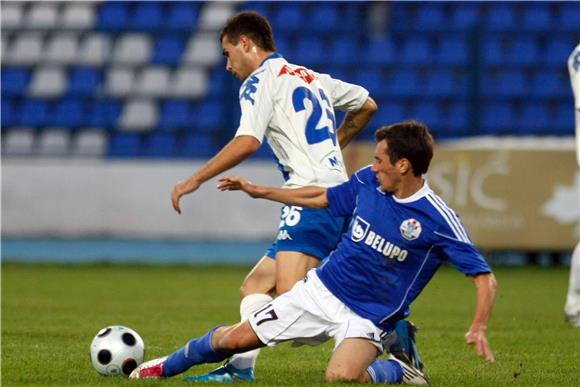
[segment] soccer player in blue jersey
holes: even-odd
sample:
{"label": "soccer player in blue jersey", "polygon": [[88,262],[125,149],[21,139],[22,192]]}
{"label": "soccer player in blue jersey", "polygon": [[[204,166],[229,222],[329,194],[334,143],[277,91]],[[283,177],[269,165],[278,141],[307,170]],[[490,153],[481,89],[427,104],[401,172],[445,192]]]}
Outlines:
{"label": "soccer player in blue jersey", "polygon": [[475,315],[465,338],[487,362],[495,362],[486,334],[496,292],[496,280],[489,266],[470,240],[467,232],[455,213],[428,186],[422,175],[427,172],[433,153],[433,141],[426,126],[414,120],[380,128],[376,133],[377,145],[373,164],[356,172],[349,181],[331,188],[310,186],[295,189],[273,188],[255,185],[239,177],[222,178],[219,188],[223,190],[242,190],[255,198],[263,198],[293,205],[315,208],[329,208],[335,215],[352,216],[350,228],[343,236],[337,248],[320,268],[313,269],[288,292],[250,314],[249,320],[230,326],[218,326],[169,356],[144,363],[131,374],[131,378],[160,378],[180,374],[196,364],[221,361],[236,353],[289,340],[314,346],[334,337],[336,344],[326,372],[327,382],[341,381],[427,384],[427,379],[419,369],[396,358],[376,359],[383,349],[383,339],[392,332],[397,322],[410,314],[409,306],[425,287],[440,266],[446,261],[473,279],[477,290]]}
{"label": "soccer player in blue jersey", "polygon": [[[241,80],[239,99],[241,110],[240,124],[233,139],[198,171],[189,178],[178,182],[173,188],[171,196],[174,209],[181,214],[180,200],[183,196],[194,192],[205,182],[237,165],[259,149],[265,139],[269,144],[285,181],[283,187],[293,188],[315,185],[329,187],[348,181],[341,151],[368,123],[377,110],[376,104],[363,87],[347,83],[288,61],[276,49],[272,29],[266,18],[254,12],[241,12],[228,20],[220,35],[224,55],[227,59],[226,70]],[[271,301],[271,295],[285,293],[312,268],[317,266],[336,246],[347,222],[346,218],[335,216],[327,209],[309,209],[296,206],[283,206],[280,218],[274,222],[279,228],[273,244],[246,277],[240,289],[241,300],[240,307],[241,320],[247,319],[250,313]],[[233,357],[228,363],[202,378],[207,381],[230,381],[234,379],[255,380],[254,367],[257,355],[255,351]],[[335,108],[347,112],[342,124],[337,129],[334,112]]]}

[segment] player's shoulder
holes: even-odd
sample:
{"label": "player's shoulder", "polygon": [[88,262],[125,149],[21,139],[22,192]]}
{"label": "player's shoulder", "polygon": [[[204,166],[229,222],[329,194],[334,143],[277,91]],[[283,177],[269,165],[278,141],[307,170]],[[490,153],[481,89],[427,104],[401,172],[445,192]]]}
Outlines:
{"label": "player's shoulder", "polygon": [[440,235],[458,240],[467,243],[472,243],[468,234],[457,213],[446,203],[446,201],[430,189],[424,195],[426,206],[428,206],[430,217],[436,225],[436,229]]}
{"label": "player's shoulder", "polygon": [[359,184],[373,186],[377,186],[378,184],[375,173],[371,171],[371,166],[370,164],[364,167],[363,167],[357,171],[353,174],[352,179],[359,183]]}

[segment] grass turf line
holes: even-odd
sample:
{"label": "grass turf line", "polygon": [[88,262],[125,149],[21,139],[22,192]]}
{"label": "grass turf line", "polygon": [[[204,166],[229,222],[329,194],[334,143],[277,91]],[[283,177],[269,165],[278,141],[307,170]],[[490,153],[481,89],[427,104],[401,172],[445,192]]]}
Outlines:
{"label": "grass turf line", "polygon": [[[218,323],[235,323],[238,319],[238,289],[249,267],[98,265],[40,265],[7,263],[2,265],[2,343],[1,385],[6,386],[36,385],[41,386],[136,386],[135,382],[120,378],[108,378],[98,375],[91,366],[89,356],[90,342],[99,329],[108,325],[126,325],[140,333],[147,345],[146,360],[171,352]],[[564,321],[562,309],[568,281],[568,270],[561,268],[526,268],[497,268],[499,291],[488,337],[497,358],[497,364],[488,365],[475,356],[473,349],[464,344],[463,336],[469,325],[474,307],[475,291],[471,281],[452,269],[441,269],[413,306],[411,318],[420,328],[417,340],[428,373],[434,386],[567,386],[580,384],[580,329],[573,329]],[[311,386],[324,384],[324,371],[334,345],[330,342],[322,346],[293,348],[285,344],[275,349],[264,349],[257,365],[258,385]],[[178,377],[164,381],[142,381],[139,386],[188,385]],[[189,374],[198,374],[212,369],[214,365],[203,365],[190,370]]]}

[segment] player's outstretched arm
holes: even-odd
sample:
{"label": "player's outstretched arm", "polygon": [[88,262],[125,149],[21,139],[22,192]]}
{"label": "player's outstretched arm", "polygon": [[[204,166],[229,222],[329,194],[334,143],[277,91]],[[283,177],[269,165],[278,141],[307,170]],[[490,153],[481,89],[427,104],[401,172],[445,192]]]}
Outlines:
{"label": "player's outstretched arm", "polygon": [[369,96],[362,107],[357,112],[348,112],[345,117],[337,132],[338,141],[341,149],[345,148],[355,136],[357,136],[368,124],[378,109],[376,102]]}
{"label": "player's outstretched arm", "polygon": [[311,186],[292,189],[287,189],[261,186],[254,184],[243,178],[238,176],[232,177],[224,177],[219,179],[218,189],[222,191],[230,191],[241,190],[245,192],[253,198],[261,198],[286,204],[311,208],[324,208],[328,207],[328,202],[326,194],[327,188]]}
{"label": "player's outstretched arm", "polygon": [[478,355],[482,357],[487,361],[492,363],[496,361],[486,337],[486,333],[490,316],[493,307],[496,294],[497,282],[493,273],[485,273],[474,276],[473,280],[477,290],[477,301],[474,319],[465,337],[467,344],[473,345]]}
{"label": "player's outstretched arm", "polygon": [[215,156],[204,165],[198,172],[188,179],[184,180],[178,181],[171,192],[171,198],[173,207],[177,213],[181,214],[180,203],[180,198],[184,195],[191,193],[198,189],[202,183],[235,166],[255,152],[260,148],[261,144],[254,136],[242,135],[234,138]]}

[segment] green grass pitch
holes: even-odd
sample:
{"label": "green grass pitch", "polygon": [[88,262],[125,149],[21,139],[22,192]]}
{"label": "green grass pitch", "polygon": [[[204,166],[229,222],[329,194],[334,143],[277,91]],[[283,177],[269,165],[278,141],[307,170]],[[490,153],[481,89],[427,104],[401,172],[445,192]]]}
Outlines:
{"label": "green grass pitch", "polygon": [[[133,381],[99,376],[92,368],[89,357],[89,344],[99,328],[116,324],[129,326],[140,333],[147,345],[146,360],[166,354],[180,347],[190,338],[201,334],[218,323],[232,323],[238,320],[238,288],[249,268],[243,267],[101,265],[36,265],[5,263],[2,267],[1,386],[35,385],[40,386],[133,386],[190,385],[179,377],[163,381]],[[562,309],[568,281],[568,271],[563,268],[500,268],[495,271],[500,287],[488,337],[498,362],[490,366],[475,356],[473,349],[464,344],[463,336],[471,321],[475,295],[471,281],[452,269],[442,268],[415,303],[411,319],[421,328],[417,338],[427,371],[434,386],[565,386],[580,385],[580,329],[573,329],[564,321]],[[324,371],[332,349],[330,342],[322,346],[293,348],[286,344],[263,350],[257,366],[258,386],[314,386],[324,384]],[[201,373],[211,369],[211,364],[192,369],[190,373]]]}

